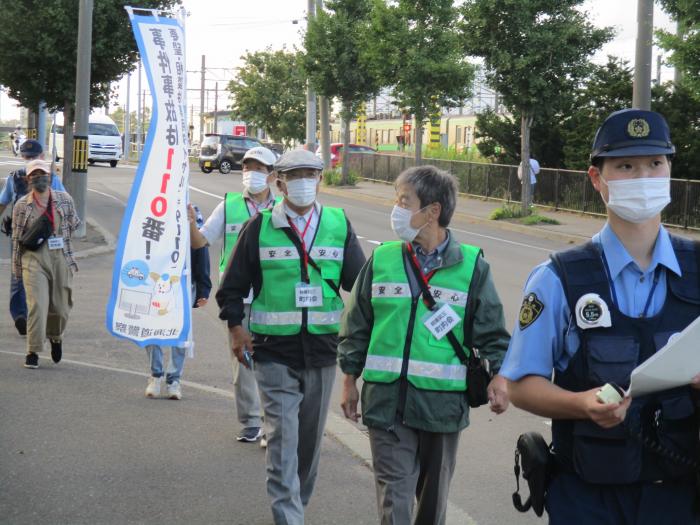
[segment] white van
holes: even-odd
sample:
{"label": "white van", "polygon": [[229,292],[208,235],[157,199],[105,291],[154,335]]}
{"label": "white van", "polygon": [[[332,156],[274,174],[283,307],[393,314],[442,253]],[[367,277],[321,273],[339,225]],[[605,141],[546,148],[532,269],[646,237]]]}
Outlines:
{"label": "white van", "polygon": [[[97,162],[109,162],[111,167],[116,167],[119,161],[122,157],[122,137],[115,123],[110,117],[103,115],[91,114],[89,117],[89,154],[88,161],[91,165]],[[56,160],[59,160],[63,152],[64,143],[63,128],[63,113],[56,114],[56,122],[52,126],[49,138],[49,152],[53,152],[54,148],[54,127],[55,133]]]}

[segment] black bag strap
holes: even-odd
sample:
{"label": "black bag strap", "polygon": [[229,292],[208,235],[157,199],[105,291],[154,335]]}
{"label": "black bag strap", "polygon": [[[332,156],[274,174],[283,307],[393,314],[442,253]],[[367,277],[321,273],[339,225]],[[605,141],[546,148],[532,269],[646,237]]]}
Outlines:
{"label": "black bag strap", "polygon": [[[436,301],[430,292],[421,272],[420,268],[417,267],[413,257],[407,257],[409,261],[409,264],[420,286],[424,301],[427,307],[432,311],[434,311],[436,305]],[[462,346],[451,329],[446,335],[456,354],[460,361],[465,365],[469,364],[470,359],[466,354]],[[407,249],[405,244],[403,250],[405,257]],[[474,352],[472,350],[472,356],[474,356]]]}
{"label": "black bag strap", "polygon": [[[341,297],[340,289],[338,285],[331,279],[323,278],[321,270],[317,263],[313,259],[307,252],[307,258],[309,265],[313,267],[318,272],[329,287],[335,292],[338,297]],[[281,228],[287,236],[293,243],[298,250],[303,249],[300,240],[298,236],[293,233],[291,228]]]}

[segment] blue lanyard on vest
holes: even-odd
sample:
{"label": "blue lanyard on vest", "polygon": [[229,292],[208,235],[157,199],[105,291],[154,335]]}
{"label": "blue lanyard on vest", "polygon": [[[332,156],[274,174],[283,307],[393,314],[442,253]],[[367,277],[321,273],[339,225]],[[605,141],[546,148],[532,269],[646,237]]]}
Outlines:
{"label": "blue lanyard on vest", "polygon": [[[653,284],[645,303],[644,309],[640,317],[644,318],[647,317],[648,312],[652,299],[654,293],[659,281],[662,267],[658,264],[654,272],[654,277]],[[615,287],[604,251],[601,249],[600,251],[609,284],[611,291],[613,302],[617,309],[620,310],[619,304]]]}

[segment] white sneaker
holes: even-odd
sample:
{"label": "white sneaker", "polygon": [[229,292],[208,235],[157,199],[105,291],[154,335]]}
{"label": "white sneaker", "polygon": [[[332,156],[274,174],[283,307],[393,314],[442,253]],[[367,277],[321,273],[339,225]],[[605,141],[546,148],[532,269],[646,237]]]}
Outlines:
{"label": "white sneaker", "polygon": [[167,397],[172,400],[180,400],[182,397],[181,386],[179,381],[174,381],[167,385]]}
{"label": "white sneaker", "polygon": [[145,393],[146,397],[151,398],[155,398],[159,396],[161,391],[162,377],[154,377],[150,376],[148,380],[148,384]]}

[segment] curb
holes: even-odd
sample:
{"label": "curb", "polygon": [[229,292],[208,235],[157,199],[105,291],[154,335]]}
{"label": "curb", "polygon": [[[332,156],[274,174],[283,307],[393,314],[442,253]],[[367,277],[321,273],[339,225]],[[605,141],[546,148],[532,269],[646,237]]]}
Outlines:
{"label": "curb", "polygon": [[[503,221],[496,221],[479,216],[473,215],[456,210],[454,216],[460,219],[471,223],[488,225],[500,229],[520,233],[532,235],[549,240],[563,242],[569,244],[577,244],[584,241],[590,240],[590,237],[583,235],[569,234],[544,229],[531,226],[526,226]],[[321,191],[333,195],[381,205],[392,206],[395,201],[380,197],[376,197],[360,193],[353,194],[339,189],[323,186]]]}

